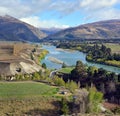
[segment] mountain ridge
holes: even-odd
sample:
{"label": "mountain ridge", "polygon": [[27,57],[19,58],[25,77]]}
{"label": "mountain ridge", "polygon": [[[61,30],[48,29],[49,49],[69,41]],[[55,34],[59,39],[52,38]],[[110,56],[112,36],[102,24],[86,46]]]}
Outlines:
{"label": "mountain ridge", "polygon": [[5,16],[0,16],[0,40],[11,41],[27,41],[34,42],[38,41],[43,38],[47,36],[44,32],[40,31],[41,30],[31,25],[21,21],[15,18],[8,15]]}
{"label": "mountain ridge", "polygon": [[108,40],[112,38],[113,39],[120,39],[120,19],[116,19],[112,20],[108,20],[96,22],[85,24],[80,25],[76,27],[72,27],[61,31],[56,33],[56,34],[51,35],[45,38],[49,40],[50,39],[54,40],[54,39],[56,40],[69,39],[67,40],[71,39],[69,40],[74,39],[72,40],[77,39],[108,39]]}

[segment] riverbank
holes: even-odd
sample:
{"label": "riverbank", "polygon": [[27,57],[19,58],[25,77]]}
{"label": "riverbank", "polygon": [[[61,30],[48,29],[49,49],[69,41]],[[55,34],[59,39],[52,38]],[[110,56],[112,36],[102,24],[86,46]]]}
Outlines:
{"label": "riverbank", "polygon": [[88,56],[86,56],[86,59],[87,61],[93,63],[91,62],[102,64],[116,67],[120,68],[120,61],[112,60],[104,60],[100,59],[94,60]]}
{"label": "riverbank", "polygon": [[59,59],[69,66],[75,66],[76,62],[76,61],[80,60],[85,64],[89,66],[94,66],[98,68],[102,68],[108,71],[118,73],[116,74],[120,73],[120,68],[112,66],[102,64],[93,62],[88,62],[86,59],[86,54],[77,50],[74,50],[74,52],[68,52],[62,51],[58,51],[56,47],[52,45],[51,46],[43,45],[43,49],[46,49],[48,52],[49,50],[49,52],[46,57],[46,58],[41,61],[41,63],[45,63],[49,70],[50,69],[60,69],[62,66],[62,64],[60,64],[53,62],[48,59],[48,57],[53,57]]}
{"label": "riverbank", "polygon": [[86,60],[92,63],[92,62],[102,64],[108,65],[110,66],[114,66],[120,68],[120,59],[119,61],[120,57],[119,59],[120,55],[119,56],[120,51],[119,48],[119,44],[77,44],[77,43],[74,45],[71,44],[73,43],[69,43],[65,44],[61,43],[56,47],[59,48],[60,46],[60,49],[64,49],[77,50],[81,52],[86,53]]}

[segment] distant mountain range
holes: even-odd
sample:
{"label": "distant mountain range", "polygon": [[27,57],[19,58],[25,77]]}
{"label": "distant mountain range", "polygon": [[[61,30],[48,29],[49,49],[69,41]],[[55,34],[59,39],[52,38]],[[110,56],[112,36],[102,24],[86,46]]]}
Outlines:
{"label": "distant mountain range", "polygon": [[52,40],[73,40],[77,39],[81,40],[100,39],[107,39],[105,40],[114,39],[120,39],[120,20],[111,20],[103,21],[92,23],[82,25],[75,27],[64,29],[55,28],[51,28],[47,29],[48,28],[42,28],[40,29],[28,24],[17,19],[13,17],[7,15],[5,16],[0,16],[0,40],[11,41],[13,41],[38,42],[42,39],[43,40],[47,40],[45,41]]}
{"label": "distant mountain range", "polygon": [[47,36],[47,34],[43,32],[39,29],[33,26],[23,22],[13,17],[7,15],[5,16],[0,16],[0,40],[11,41],[25,41],[36,42],[43,38]]}
{"label": "distant mountain range", "polygon": [[90,39],[88,40],[93,39],[120,39],[120,20],[116,20],[118,19],[114,20],[111,20],[103,21],[87,24],[82,25],[75,27],[66,29],[58,32],[54,34],[47,37],[46,40],[63,40],[67,39],[69,40],[74,39],[72,40],[77,39],[85,39],[83,40],[88,39],[86,40]]}
{"label": "distant mountain range", "polygon": [[52,27],[54,28],[40,28],[40,30],[48,35],[52,35],[64,29],[59,28],[56,28]]}

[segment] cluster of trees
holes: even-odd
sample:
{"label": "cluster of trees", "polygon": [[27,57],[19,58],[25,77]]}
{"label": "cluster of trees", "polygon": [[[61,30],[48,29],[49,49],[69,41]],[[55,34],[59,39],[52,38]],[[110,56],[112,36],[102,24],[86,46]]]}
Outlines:
{"label": "cluster of trees", "polygon": [[89,56],[91,60],[92,59],[94,61],[101,60],[105,60],[110,58],[111,56],[111,49],[109,48],[105,48],[107,47],[103,45],[99,46],[96,44],[94,46],[90,46],[86,49],[87,55],[88,58]]}
{"label": "cluster of trees", "polygon": [[59,86],[63,86],[68,89],[71,93],[74,93],[76,89],[80,88],[79,87],[78,84],[74,81],[70,80],[72,81],[69,80],[66,82],[61,78],[57,76],[55,76],[49,80],[52,80],[50,82],[54,84],[55,85]]}
{"label": "cluster of trees", "polygon": [[108,48],[104,45],[96,44],[92,45],[84,43],[81,43],[73,41],[71,42],[61,42],[57,44],[57,46],[58,48],[71,49],[82,51],[82,52],[87,53],[86,60],[91,61],[92,61],[105,64],[115,66],[120,67],[120,54],[114,53],[112,53],[110,48]]}
{"label": "cluster of trees", "polygon": [[[37,48],[35,48],[31,51],[30,56],[31,60],[33,60],[38,64],[39,64],[41,60],[45,58],[45,57],[48,53],[48,51],[44,49],[42,51],[42,49],[38,51],[40,52],[37,52]],[[43,65],[44,69],[46,67],[44,63]],[[45,66],[45,67],[44,68],[44,66]]]}
{"label": "cluster of trees", "polygon": [[120,88],[120,83],[119,85],[120,79],[120,74],[116,75],[115,73],[106,71],[107,70],[101,69],[103,68],[98,69],[95,67],[93,67],[91,66],[87,68],[81,61],[77,61],[75,69],[74,69],[71,71],[70,80],[72,80],[78,83],[79,81],[81,86],[82,87],[89,88],[95,86],[99,92],[100,91],[105,95],[103,96],[109,100],[107,101],[114,102],[120,104],[120,90],[119,92]]}
{"label": "cluster of trees", "polygon": [[96,44],[93,46],[86,46],[85,51],[87,53],[86,60],[91,61],[102,63],[104,63],[110,65],[116,66],[120,67],[120,54],[115,54],[117,53],[112,54],[111,49],[106,47],[107,46],[103,45],[100,46]]}
{"label": "cluster of trees", "polygon": [[38,55],[39,61],[40,61],[45,58],[45,57],[48,53],[48,51],[46,50],[42,50],[42,51],[39,55],[39,57]]}
{"label": "cluster of trees", "polygon": [[60,109],[60,114],[68,115],[69,114],[73,114],[73,115],[75,114],[76,115],[80,113],[82,114],[87,113],[96,113],[96,114],[101,112],[100,105],[101,101],[102,103],[103,98],[103,94],[100,92],[98,92],[94,87],[92,88],[88,89],[90,90],[82,89],[77,89],[77,91],[75,91],[73,95],[73,99],[69,100],[68,98],[64,97],[61,99],[60,103],[61,111]]}
{"label": "cluster of trees", "polygon": [[72,41],[74,42],[62,42],[53,44],[58,48],[68,49],[72,49],[79,50],[81,51],[83,46],[85,45],[83,44],[82,44],[77,41],[78,42]]}

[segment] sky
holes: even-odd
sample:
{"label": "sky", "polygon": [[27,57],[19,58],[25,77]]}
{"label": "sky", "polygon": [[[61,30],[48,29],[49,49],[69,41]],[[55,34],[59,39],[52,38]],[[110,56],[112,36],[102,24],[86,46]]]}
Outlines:
{"label": "sky", "polygon": [[94,22],[103,20],[116,19],[120,19],[120,0],[0,0],[0,14],[1,16],[8,15],[12,16],[30,24],[35,26],[36,27],[45,28],[49,28],[53,27],[58,28],[63,28],[74,27],[82,24]]}

